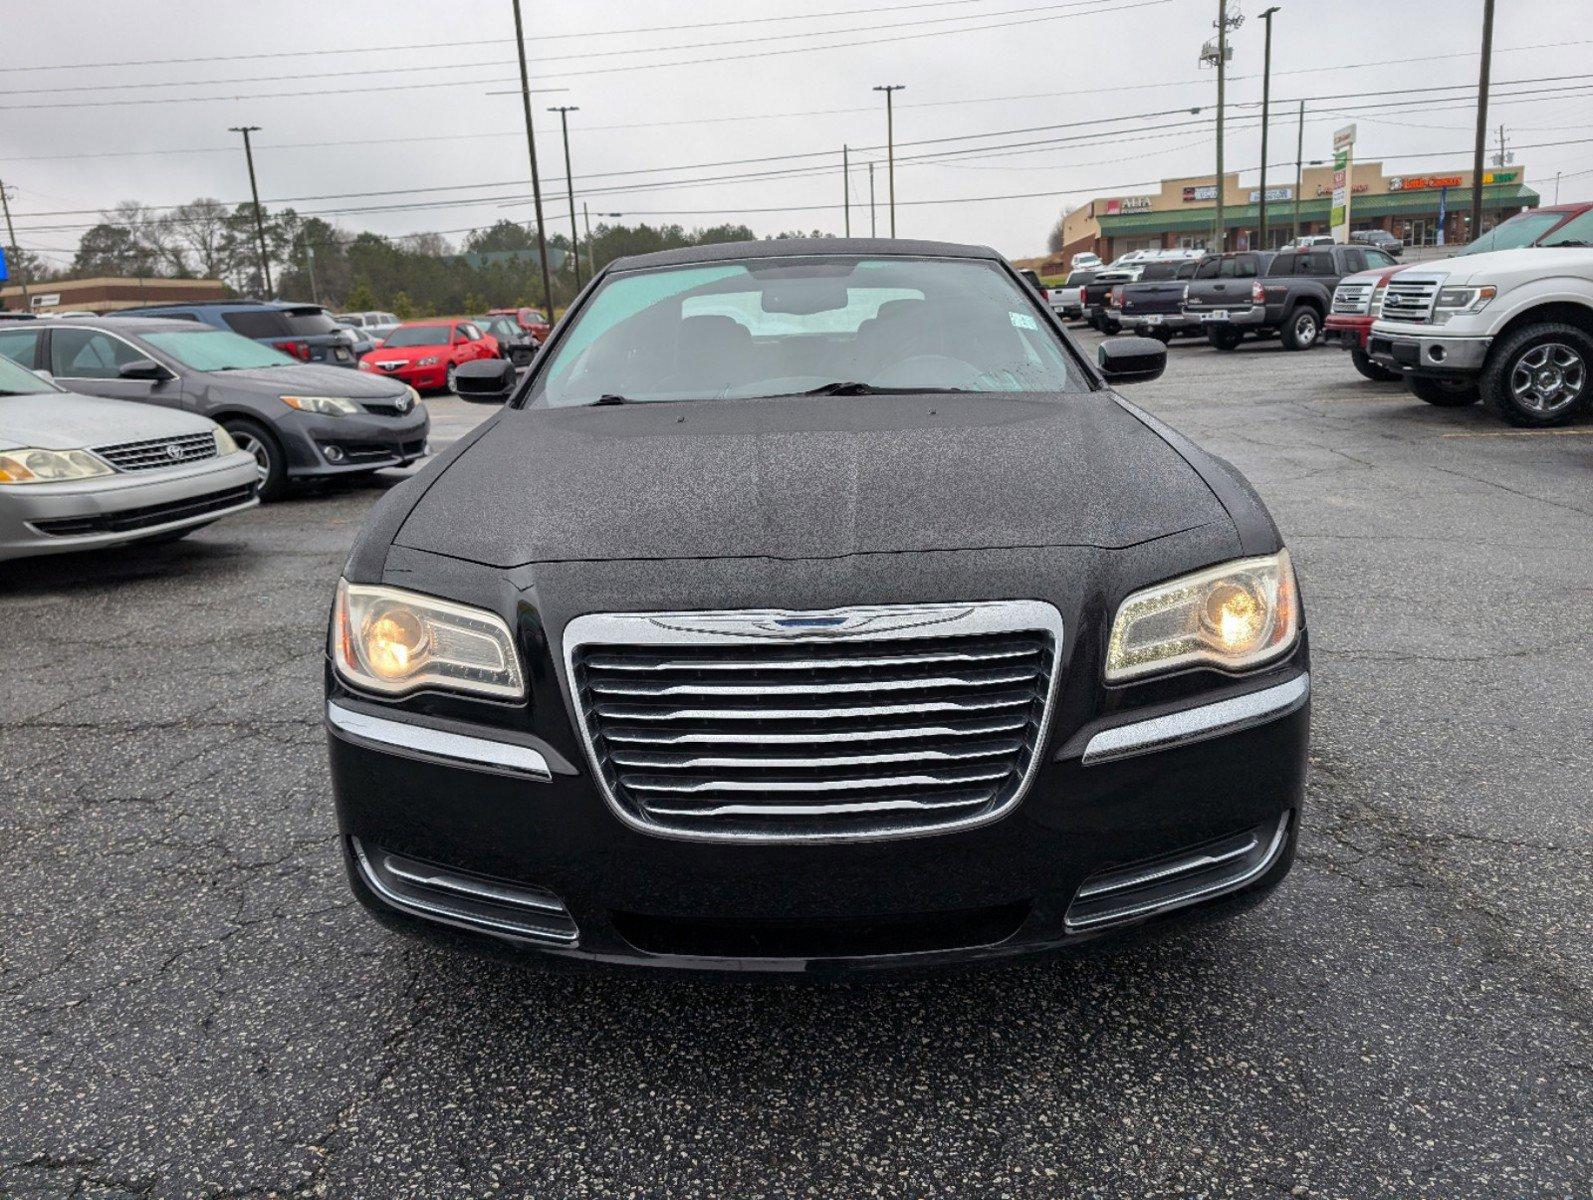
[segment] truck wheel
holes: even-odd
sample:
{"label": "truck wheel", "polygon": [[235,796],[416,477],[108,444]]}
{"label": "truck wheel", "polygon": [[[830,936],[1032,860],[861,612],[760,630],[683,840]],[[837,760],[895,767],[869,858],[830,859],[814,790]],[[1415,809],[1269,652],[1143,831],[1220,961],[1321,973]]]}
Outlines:
{"label": "truck wheel", "polygon": [[1412,377],[1408,381],[1410,391],[1425,402],[1440,407],[1462,407],[1475,403],[1479,397],[1478,387],[1473,381]]}
{"label": "truck wheel", "polygon": [[1234,328],[1213,328],[1208,331],[1207,338],[1210,345],[1221,351],[1231,351],[1237,348],[1243,337],[1242,331]]}
{"label": "truck wheel", "polygon": [[1351,350],[1351,360],[1356,370],[1367,379],[1378,382],[1391,382],[1400,380],[1403,375],[1399,372],[1382,366],[1372,360],[1365,351],[1357,348]]}
{"label": "truck wheel", "polygon": [[1281,340],[1285,349],[1293,351],[1307,349],[1315,344],[1321,334],[1321,319],[1316,309],[1308,305],[1301,305],[1286,319],[1281,332]]}
{"label": "truck wheel", "polygon": [[1588,375],[1593,366],[1593,337],[1573,326],[1556,323],[1527,326],[1515,332],[1493,348],[1479,380],[1480,394],[1489,409],[1511,424],[1540,428],[1566,423],[1593,403],[1593,384]]}

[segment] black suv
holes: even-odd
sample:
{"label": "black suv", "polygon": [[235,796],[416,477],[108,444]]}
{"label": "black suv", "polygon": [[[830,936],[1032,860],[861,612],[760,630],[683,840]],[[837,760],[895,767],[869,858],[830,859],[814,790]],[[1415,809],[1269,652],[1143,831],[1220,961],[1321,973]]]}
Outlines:
{"label": "black suv", "polygon": [[156,317],[196,321],[259,341],[303,362],[357,368],[357,359],[353,351],[354,337],[323,307],[312,304],[243,299],[183,304],[160,305],[121,310],[117,316]]}
{"label": "black suv", "polygon": [[1220,350],[1235,350],[1247,331],[1263,337],[1278,333],[1285,349],[1298,350],[1313,346],[1320,337],[1334,288],[1343,277],[1364,270],[1395,265],[1393,259],[1379,250],[1347,245],[1320,245],[1279,252],[1274,257],[1262,252],[1244,252],[1220,257],[1218,264],[1233,260],[1232,270],[1220,264],[1212,275],[1210,261],[1197,272],[1185,303],[1185,316],[1202,321],[1210,343]]}

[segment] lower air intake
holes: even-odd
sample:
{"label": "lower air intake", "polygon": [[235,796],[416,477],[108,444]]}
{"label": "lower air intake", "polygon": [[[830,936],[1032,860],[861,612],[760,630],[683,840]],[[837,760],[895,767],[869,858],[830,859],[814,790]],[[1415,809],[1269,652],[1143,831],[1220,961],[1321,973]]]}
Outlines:
{"label": "lower air intake", "polygon": [[1070,932],[1135,920],[1231,892],[1260,877],[1275,863],[1285,847],[1289,813],[1276,820],[1245,832],[1156,859],[1094,875],[1078,889],[1065,917]]}
{"label": "lower air intake", "polygon": [[539,888],[445,868],[398,855],[351,839],[355,861],[365,884],[390,906],[425,918],[494,935],[567,946],[578,943],[578,930],[563,903],[555,894]]}

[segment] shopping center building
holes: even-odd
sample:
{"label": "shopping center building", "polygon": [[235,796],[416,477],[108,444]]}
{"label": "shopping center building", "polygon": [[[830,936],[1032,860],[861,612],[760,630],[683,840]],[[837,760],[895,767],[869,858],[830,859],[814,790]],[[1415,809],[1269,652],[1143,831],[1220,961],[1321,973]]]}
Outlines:
{"label": "shopping center building", "polygon": [[[1109,261],[1130,250],[1206,246],[1214,231],[1216,189],[1211,175],[1164,180],[1157,191],[1144,194],[1096,198],[1064,214],[1062,253],[1049,255],[1036,267],[1046,274],[1060,273],[1075,252],[1092,251]],[[1383,229],[1410,245],[1463,244],[1471,240],[1472,171],[1384,173],[1382,162],[1370,161],[1353,165],[1350,210],[1351,229]],[[1268,179],[1266,247],[1277,248],[1296,234],[1327,233],[1334,175],[1332,166],[1312,166],[1303,170],[1297,194],[1292,171],[1288,180]],[[1539,204],[1539,196],[1525,185],[1522,166],[1485,171],[1483,193],[1483,231],[1515,212]],[[1229,249],[1263,246],[1257,231],[1259,191],[1255,186],[1241,186],[1236,172],[1224,176],[1224,221]]]}

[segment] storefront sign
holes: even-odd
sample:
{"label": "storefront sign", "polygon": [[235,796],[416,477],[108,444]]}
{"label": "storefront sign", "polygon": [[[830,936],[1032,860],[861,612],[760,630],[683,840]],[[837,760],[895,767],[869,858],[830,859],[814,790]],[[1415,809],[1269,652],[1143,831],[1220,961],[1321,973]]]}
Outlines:
{"label": "storefront sign", "polygon": [[1152,198],[1148,196],[1129,197],[1110,199],[1106,201],[1106,214],[1110,214],[1137,212],[1150,210],[1152,206]]}
{"label": "storefront sign", "polygon": [[[1318,198],[1331,196],[1333,189],[1330,185],[1318,185],[1315,190],[1315,194]],[[1353,185],[1352,192],[1353,195],[1361,195],[1366,193],[1369,189],[1369,184],[1365,183],[1359,183]]]}
{"label": "storefront sign", "polygon": [[1353,124],[1334,132],[1334,164],[1333,187],[1329,224],[1335,241],[1345,244],[1348,240],[1352,191],[1353,149],[1357,127]]}
{"label": "storefront sign", "polygon": [[[1293,200],[1294,191],[1292,186],[1267,188],[1266,198],[1269,203],[1280,201]],[[1249,203],[1258,203],[1261,197],[1259,189],[1252,189],[1249,193]]]}
{"label": "storefront sign", "polygon": [[1183,202],[1210,201],[1216,200],[1217,190],[1215,185],[1202,185],[1198,186],[1187,186],[1182,189],[1182,198]]}
{"label": "storefront sign", "polygon": [[1462,176],[1455,175],[1404,177],[1391,177],[1388,181],[1388,188],[1390,192],[1459,187],[1462,183]]}
{"label": "storefront sign", "polygon": [[1519,171],[1512,170],[1510,171],[1489,171],[1484,173],[1484,184],[1501,184],[1517,182]]}

